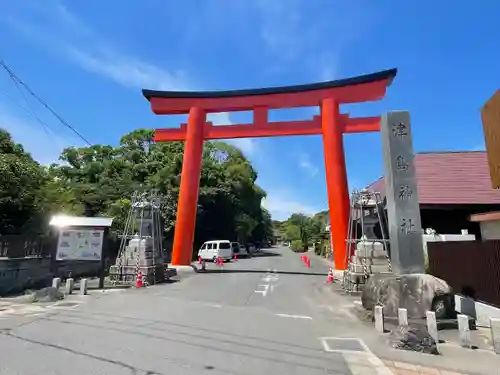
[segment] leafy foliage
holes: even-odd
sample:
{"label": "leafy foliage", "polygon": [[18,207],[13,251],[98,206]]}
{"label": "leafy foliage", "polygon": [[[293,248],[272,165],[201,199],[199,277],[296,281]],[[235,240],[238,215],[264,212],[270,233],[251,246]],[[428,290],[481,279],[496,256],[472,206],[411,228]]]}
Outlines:
{"label": "leafy foliage", "polygon": [[[182,167],[184,146],[183,142],[157,143],[153,142],[153,130],[139,129],[123,136],[118,147],[97,144],[88,147],[64,149],[60,157],[61,163],[46,168],[41,166],[18,144],[14,143],[7,132],[0,130],[0,233],[24,232],[28,229],[39,232],[46,229],[47,217],[52,214],[61,213],[90,216],[110,216],[115,218],[113,231],[118,232],[122,230],[131,203],[130,199],[135,190],[157,189],[162,200],[161,210],[167,241],[173,237]],[[261,200],[267,195],[256,183],[257,173],[239,149],[222,142],[206,142],[204,149],[200,184],[195,242],[199,243],[207,240],[220,238],[241,241],[266,241],[272,238],[272,221],[269,213],[261,207]]]}
{"label": "leafy foliage", "polygon": [[326,255],[326,252],[329,247],[329,234],[325,231],[328,220],[328,211],[322,211],[311,217],[303,214],[297,213],[292,214],[286,221],[281,222],[277,221],[273,222],[274,227],[277,228],[280,236],[284,241],[289,241],[293,251],[307,251],[308,248],[313,245],[318,254]]}
{"label": "leafy foliage", "polygon": [[27,152],[26,153],[21,145],[14,143],[9,133],[0,129],[0,231],[7,234],[14,233],[20,228],[26,230],[30,223],[35,223],[39,221],[39,215],[32,214],[39,212],[39,205],[38,192],[45,182],[45,177],[43,171]]}

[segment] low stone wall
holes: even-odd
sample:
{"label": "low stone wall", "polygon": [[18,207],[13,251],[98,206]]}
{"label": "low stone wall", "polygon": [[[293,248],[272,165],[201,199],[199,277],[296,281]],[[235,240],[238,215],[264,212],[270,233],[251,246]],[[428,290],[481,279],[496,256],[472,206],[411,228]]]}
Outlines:
{"label": "low stone wall", "polygon": [[70,273],[73,278],[92,276],[99,276],[100,261],[58,261],[52,265],[50,258],[27,257],[25,258],[0,258],[0,296],[23,291],[31,288],[35,289],[51,285],[52,278],[57,276],[63,278],[68,277]]}
{"label": "low stone wall", "polygon": [[0,295],[18,292],[25,289],[43,287],[51,284],[52,275],[50,271],[50,259],[44,258],[16,258],[12,259],[0,259]]}
{"label": "low stone wall", "polygon": [[496,319],[500,319],[500,308],[483,302],[478,301],[474,301],[473,299],[465,297],[461,295],[455,295],[455,305],[456,311],[462,314],[472,317],[476,319],[476,326],[491,328],[491,318]]}

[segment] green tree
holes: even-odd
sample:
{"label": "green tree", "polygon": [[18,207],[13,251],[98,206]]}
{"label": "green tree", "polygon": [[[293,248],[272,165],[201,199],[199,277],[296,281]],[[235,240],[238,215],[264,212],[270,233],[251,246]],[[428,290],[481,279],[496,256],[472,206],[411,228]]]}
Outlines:
{"label": "green tree", "polygon": [[46,175],[43,169],[37,162],[32,159],[31,155],[24,151],[22,145],[15,143],[7,131],[0,129],[0,233],[4,234],[8,234],[28,232],[37,232],[41,225],[40,190],[44,184],[46,179]]}
{"label": "green tree", "polygon": [[324,243],[329,237],[325,229],[328,222],[328,211],[322,211],[310,217],[301,213],[294,213],[285,222],[276,222],[275,224],[279,229],[279,231],[283,239],[291,242],[296,249],[299,245],[303,250],[307,250],[310,246],[314,244],[316,251],[323,252],[323,249],[327,247]]}
{"label": "green tree", "polygon": [[[21,145],[14,143],[6,131],[0,132],[0,232],[5,233],[20,232],[28,227],[42,229],[49,216],[58,213],[92,216],[114,216],[114,233],[121,233],[131,204],[131,198],[134,191],[156,189],[160,195],[162,219],[166,239],[171,240],[174,232],[178,197],[181,178],[184,147],[183,142],[154,143],[152,130],[138,129],[123,136],[118,146],[96,144],[86,147],[64,149],[60,157],[61,162],[44,169],[24,151]],[[242,241],[265,241],[273,236],[273,226],[269,212],[261,207],[261,201],[267,195],[256,183],[257,173],[239,149],[223,142],[205,142],[200,181],[197,222],[195,237],[195,249],[201,242],[216,238]]]}
{"label": "green tree", "polygon": [[[82,148],[67,148],[61,156],[64,165],[53,167],[57,171],[56,175],[70,187],[77,202],[81,204],[86,216],[107,215],[115,217],[115,228],[120,232],[130,205],[130,198],[135,190],[148,189],[158,189],[162,202],[161,207],[165,230],[166,238],[172,238],[177,209],[177,202],[181,177],[184,146],[182,142],[157,143],[153,142],[153,131],[140,129],[123,136],[118,147],[98,145]],[[266,193],[256,184],[257,174],[251,164],[238,149],[223,142],[206,142],[203,155],[198,204],[198,211],[195,238],[195,248],[202,242],[210,239],[223,238],[245,242],[250,239],[263,239],[270,231],[269,226],[270,218],[266,216],[261,207],[261,202]]]}

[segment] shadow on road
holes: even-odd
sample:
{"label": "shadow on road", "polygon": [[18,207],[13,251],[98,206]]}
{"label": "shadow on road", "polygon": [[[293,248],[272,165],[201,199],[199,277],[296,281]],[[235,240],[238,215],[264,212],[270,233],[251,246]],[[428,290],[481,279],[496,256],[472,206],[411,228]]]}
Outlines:
{"label": "shadow on road", "polygon": [[[227,354],[227,349],[223,346],[231,345],[231,353],[255,360],[255,359],[307,369],[322,370],[334,370],[336,365],[335,361],[321,350],[311,347],[271,339],[228,332],[193,325],[181,324],[169,321],[163,321],[95,312],[91,312],[95,319],[90,322],[87,315],[77,310],[69,310],[58,316],[51,316],[40,318],[41,321],[51,321],[64,325],[71,325],[97,329],[108,334],[117,333],[139,336],[149,339],[171,342],[174,335],[176,344],[181,344],[201,349],[210,350]],[[39,341],[14,334],[6,331],[5,335],[34,344],[42,345],[120,366],[131,370],[132,374],[137,374],[133,371],[142,370],[149,374],[162,375],[159,373],[137,368],[125,363],[70,349],[50,343]],[[196,370],[201,365],[192,361],[188,363],[180,358],[165,358],[177,365],[184,366],[188,365]],[[218,367],[219,371],[232,373],[231,369]],[[133,325],[123,324],[123,319],[130,319]],[[280,358],[278,354],[283,354],[289,358]],[[119,323],[122,327],[118,328],[112,323]],[[160,325],[162,330],[157,330]]]}
{"label": "shadow on road", "polygon": [[280,253],[274,252],[272,251],[262,250],[260,251],[252,254],[251,257],[254,258],[263,257],[267,257],[282,256],[282,254]]}
{"label": "shadow on road", "polygon": [[272,273],[288,275],[295,275],[318,276],[327,276],[327,273],[304,272],[282,271],[276,271],[271,272],[268,270],[258,270],[252,269],[254,270],[244,269],[210,269],[205,271],[199,270],[198,273],[261,273],[263,274]]}

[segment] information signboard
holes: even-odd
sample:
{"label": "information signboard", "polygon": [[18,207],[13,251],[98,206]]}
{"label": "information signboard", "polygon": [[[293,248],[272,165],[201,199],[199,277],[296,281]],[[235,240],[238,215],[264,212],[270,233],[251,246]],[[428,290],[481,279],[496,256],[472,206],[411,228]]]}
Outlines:
{"label": "information signboard", "polygon": [[88,229],[60,229],[56,258],[58,260],[101,260],[104,234],[104,230]]}

